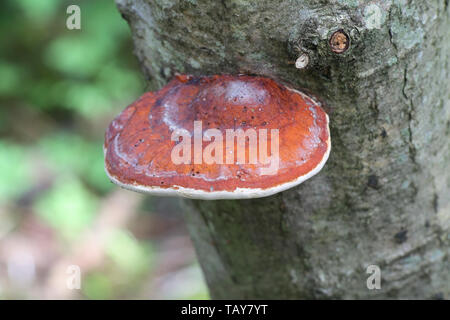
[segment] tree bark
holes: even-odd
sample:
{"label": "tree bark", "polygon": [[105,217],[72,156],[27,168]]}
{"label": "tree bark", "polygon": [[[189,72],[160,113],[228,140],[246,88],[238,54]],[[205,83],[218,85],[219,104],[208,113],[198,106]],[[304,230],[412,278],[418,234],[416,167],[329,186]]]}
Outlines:
{"label": "tree bark", "polygon": [[[271,1],[231,0],[214,1],[200,0],[116,0],[120,11],[131,27],[137,56],[147,77],[150,89],[159,89],[177,72],[197,75],[246,73],[267,76],[296,88],[302,88],[319,97],[330,117],[332,149],[328,162],[319,174],[297,187],[268,198],[230,201],[190,201],[186,219],[212,298],[450,298],[450,76],[450,12],[448,0],[373,0],[296,0]],[[350,38],[350,47],[345,53],[337,54],[330,50],[329,37],[335,30],[343,30]],[[381,270],[381,290],[369,290],[366,284],[368,265],[378,265]],[[309,54],[310,62],[306,69],[296,69],[293,62],[302,52]]]}

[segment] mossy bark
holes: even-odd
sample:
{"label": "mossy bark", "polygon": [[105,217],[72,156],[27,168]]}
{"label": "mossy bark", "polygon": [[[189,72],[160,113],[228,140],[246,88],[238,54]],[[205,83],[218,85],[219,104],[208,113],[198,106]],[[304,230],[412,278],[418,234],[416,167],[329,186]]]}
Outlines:
{"label": "mossy bark", "polygon": [[[299,0],[295,1],[207,0],[116,0],[120,10],[132,29],[136,52],[151,89],[161,88],[176,72],[196,74],[246,73],[268,76],[296,88],[302,88],[321,98],[330,117],[332,151],[326,166],[319,174],[298,187],[267,198],[236,201],[188,201],[191,209],[185,216],[213,298],[450,298],[450,79],[450,12],[448,0],[373,0]],[[337,54],[330,50],[328,39],[333,32],[341,29],[350,36],[351,45],[345,53]],[[381,270],[381,290],[369,290],[366,285],[367,265],[378,265]],[[311,62],[306,69],[298,70],[293,63],[301,51],[308,54]]]}

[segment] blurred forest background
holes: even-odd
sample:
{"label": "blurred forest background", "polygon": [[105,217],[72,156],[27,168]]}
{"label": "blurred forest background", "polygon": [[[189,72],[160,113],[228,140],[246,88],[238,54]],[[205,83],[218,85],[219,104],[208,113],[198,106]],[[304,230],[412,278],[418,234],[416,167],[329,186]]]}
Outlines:
{"label": "blurred forest background", "polygon": [[[110,183],[104,172],[102,144],[106,127],[116,115],[145,91],[145,83],[133,54],[129,28],[118,12],[112,0],[63,1],[59,0],[2,0],[0,4],[0,188],[0,299],[69,299],[127,299],[185,299],[208,298],[208,293],[183,222],[180,202],[172,198],[154,198],[122,190]],[[66,25],[66,9],[72,3],[81,7],[81,30],[67,30]],[[81,290],[69,290],[66,283],[71,275],[67,273],[69,265],[78,265],[82,270]]]}

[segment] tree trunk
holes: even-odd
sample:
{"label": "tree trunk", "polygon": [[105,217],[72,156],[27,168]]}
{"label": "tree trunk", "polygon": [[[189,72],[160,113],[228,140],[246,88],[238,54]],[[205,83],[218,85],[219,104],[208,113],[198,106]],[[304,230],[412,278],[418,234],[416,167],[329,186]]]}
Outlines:
{"label": "tree trunk", "polygon": [[[296,88],[302,88],[321,98],[330,117],[332,148],[330,158],[321,173],[297,187],[270,197],[250,200],[186,201],[191,209],[185,215],[212,298],[450,298],[450,79],[450,12],[448,0],[373,0],[286,0],[280,1],[226,0],[218,1],[196,0],[116,0],[123,17],[130,23],[136,51],[151,89],[158,89],[177,72],[199,75],[228,73],[233,74],[243,73],[267,76]],[[351,38],[347,52],[337,54],[330,49],[329,38],[335,30],[342,30]],[[368,265],[378,265],[381,270],[381,289],[369,290],[366,282]],[[310,57],[308,68],[298,70],[293,63],[302,51]]]}

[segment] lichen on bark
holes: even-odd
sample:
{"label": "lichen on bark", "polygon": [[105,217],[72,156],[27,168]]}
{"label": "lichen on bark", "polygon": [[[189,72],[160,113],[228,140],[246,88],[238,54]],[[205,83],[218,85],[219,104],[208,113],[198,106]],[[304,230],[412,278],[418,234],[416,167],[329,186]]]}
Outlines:
{"label": "lichen on bark", "polygon": [[[319,97],[330,117],[332,152],[323,171],[298,187],[268,198],[236,201],[191,201],[185,217],[213,298],[450,298],[450,146],[449,60],[450,56],[450,11],[447,0],[380,0],[376,1],[348,0],[261,1],[239,0],[208,1],[204,0],[116,0],[119,9],[131,27],[137,56],[151,89],[158,89],[177,72],[201,75],[231,73],[242,73],[263,75],[305,90]],[[329,35],[341,29],[350,37],[350,48],[342,54],[331,52],[329,45]],[[382,282],[380,290],[368,290],[366,267],[373,264],[381,268]],[[308,68],[298,70],[293,63],[301,52],[309,54]]]}

